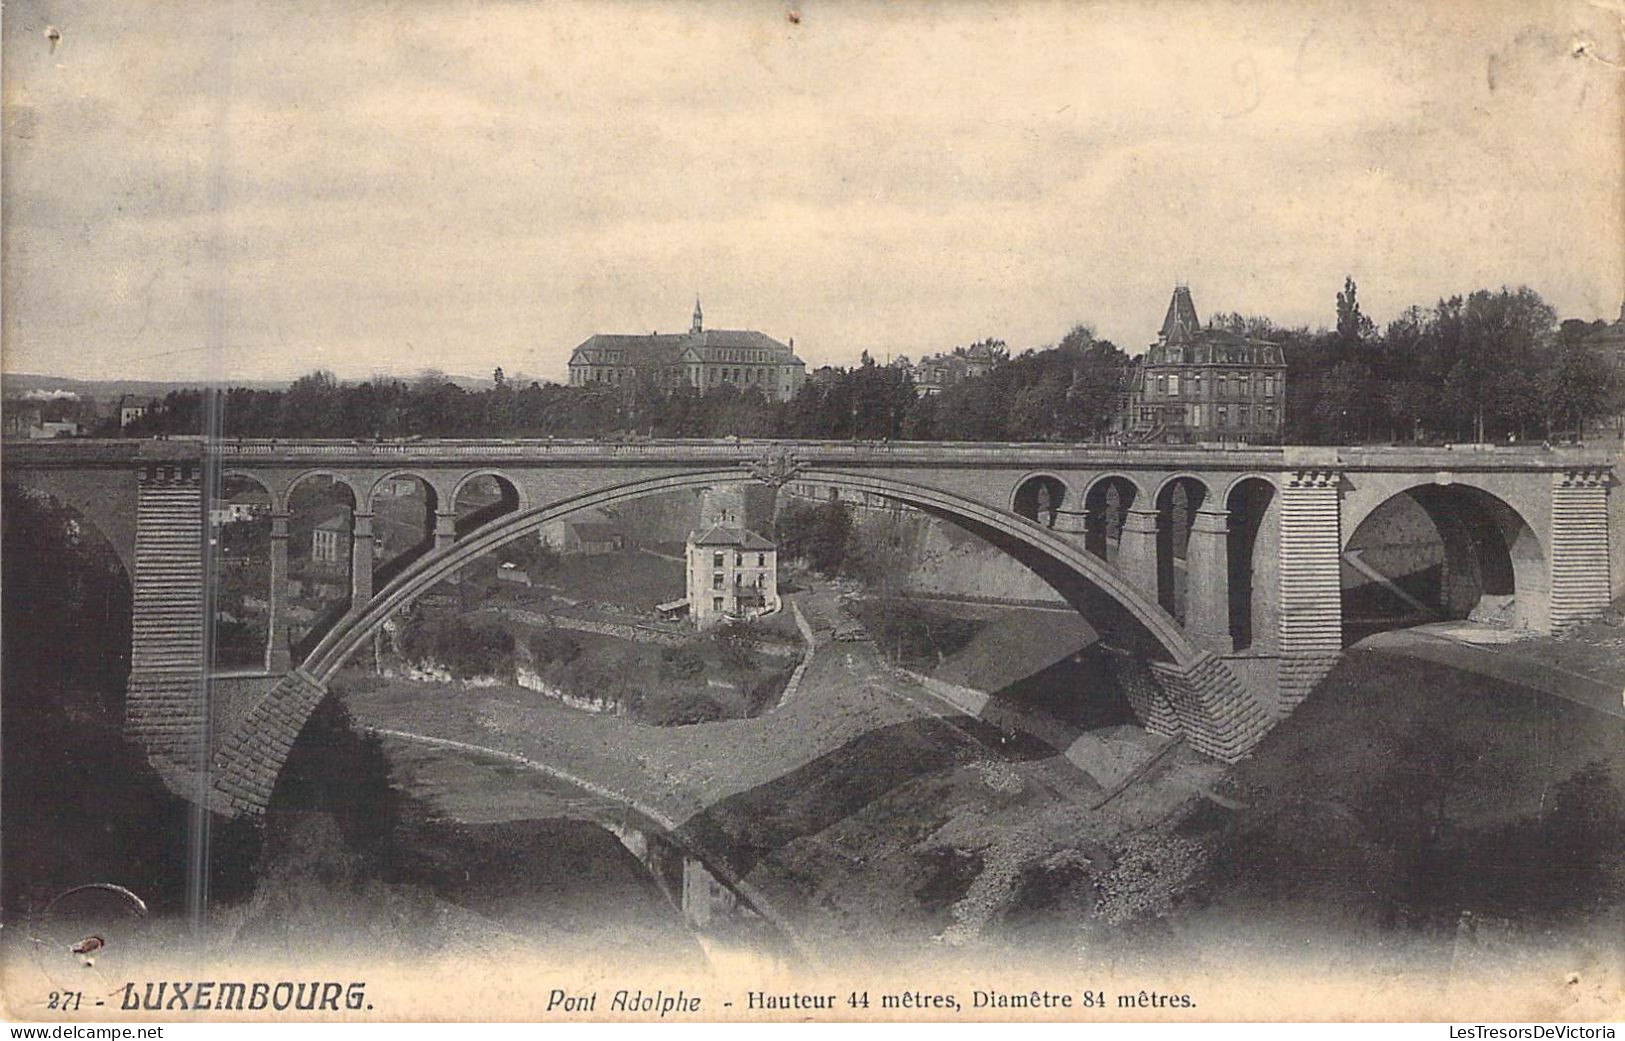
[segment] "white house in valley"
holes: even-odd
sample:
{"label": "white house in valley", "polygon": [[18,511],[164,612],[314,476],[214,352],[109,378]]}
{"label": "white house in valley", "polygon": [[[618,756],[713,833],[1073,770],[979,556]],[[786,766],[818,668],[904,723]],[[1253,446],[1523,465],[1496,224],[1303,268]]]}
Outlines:
{"label": "white house in valley", "polygon": [[778,611],[781,605],[777,589],[776,547],[773,542],[747,529],[721,524],[713,524],[701,532],[690,534],[686,544],[687,602],[690,619],[701,629],[725,620],[750,618]]}

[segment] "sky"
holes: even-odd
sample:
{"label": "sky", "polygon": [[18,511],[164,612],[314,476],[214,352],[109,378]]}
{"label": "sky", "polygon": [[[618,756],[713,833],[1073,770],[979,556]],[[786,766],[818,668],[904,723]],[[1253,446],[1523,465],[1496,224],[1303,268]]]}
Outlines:
{"label": "sky", "polygon": [[1622,192],[1625,21],[1598,1],[1429,0],[1399,3],[1156,0],[1126,3],[848,2],[460,3],[455,0],[220,2],[13,0],[3,11],[3,368],[85,378],[200,379],[290,378],[319,367],[349,378],[424,370],[562,379],[571,348],[594,332],[685,331],[697,295],[711,327],[757,329],[794,344],[809,365],[929,353],[994,335],[1017,349],[1052,344],[1079,322],[1134,352],[1153,339],[1175,282],[1189,283],[1199,310],[1265,314],[1281,324],[1331,325],[1344,275],[1355,277],[1365,312],[1381,324],[1408,306],[1483,287],[1529,284],[1566,316],[1616,318],[1625,292],[1625,196]]}

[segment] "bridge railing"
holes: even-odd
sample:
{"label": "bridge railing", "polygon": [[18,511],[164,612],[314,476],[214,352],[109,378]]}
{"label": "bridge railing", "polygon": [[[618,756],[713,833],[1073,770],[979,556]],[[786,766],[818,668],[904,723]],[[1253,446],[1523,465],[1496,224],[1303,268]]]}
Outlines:
{"label": "bridge railing", "polygon": [[1072,460],[1081,452],[1143,455],[1155,450],[1205,455],[1241,453],[1263,459],[1279,459],[1282,449],[1274,446],[1241,446],[1221,447],[1120,445],[1104,443],[1011,442],[939,442],[736,439],[669,439],[638,441],[527,438],[523,439],[430,439],[387,441],[353,441],[258,439],[226,440],[212,446],[219,457],[231,459],[304,459],[411,458],[446,455],[464,459],[524,457],[581,460],[624,459],[701,459],[754,460],[771,451],[786,450],[802,460],[882,459],[988,461],[1008,460],[1012,455],[1035,459]]}
{"label": "bridge railing", "polygon": [[1620,453],[1591,446],[1500,445],[1412,446],[1307,446],[1122,444],[1098,442],[937,442],[860,440],[525,438],[349,440],[231,438],[208,442],[195,438],[66,440],[9,443],[2,449],[7,465],[22,468],[149,463],[166,460],[212,458],[245,464],[397,461],[477,462],[484,460],[580,462],[752,462],[782,450],[803,464],[875,463],[1031,466],[1123,465],[1223,466],[1229,468],[1288,469],[1299,466],[1393,469],[1554,470],[1577,466],[1615,466]]}

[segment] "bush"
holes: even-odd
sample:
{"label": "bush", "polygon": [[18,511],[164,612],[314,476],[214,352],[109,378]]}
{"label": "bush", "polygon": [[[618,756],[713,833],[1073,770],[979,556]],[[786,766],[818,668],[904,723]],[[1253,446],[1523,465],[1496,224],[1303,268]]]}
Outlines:
{"label": "bush", "polygon": [[533,581],[557,570],[560,558],[556,550],[538,538],[529,537],[517,539],[498,548],[494,554],[499,563],[511,563],[527,572]]}
{"label": "bush", "polygon": [[729,716],[726,707],[705,689],[667,687],[659,689],[642,697],[635,706],[634,716],[644,723],[667,726],[716,721]]}
{"label": "bush", "polygon": [[664,648],[661,655],[661,672],[667,676],[684,680],[693,680],[702,677],[706,670],[706,662],[702,654],[691,645]]}
{"label": "bush", "polygon": [[728,621],[711,629],[709,637],[724,667],[737,672],[752,669],[757,662],[753,647],[759,638],[760,628],[752,621]]}
{"label": "bush", "polygon": [[529,642],[529,647],[533,660],[539,665],[552,663],[569,664],[581,656],[582,649],[578,640],[567,631],[556,628],[549,628],[536,633]]}
{"label": "bush", "polygon": [[425,615],[413,620],[403,630],[398,644],[406,659],[416,662],[432,661],[445,666],[459,677],[511,674],[514,666],[515,640],[507,629],[492,623],[471,623],[456,615]]}
{"label": "bush", "polygon": [[859,601],[854,607],[859,619],[872,635],[877,645],[890,661],[907,667],[934,666],[969,643],[984,623],[936,613],[904,599],[888,599]]}

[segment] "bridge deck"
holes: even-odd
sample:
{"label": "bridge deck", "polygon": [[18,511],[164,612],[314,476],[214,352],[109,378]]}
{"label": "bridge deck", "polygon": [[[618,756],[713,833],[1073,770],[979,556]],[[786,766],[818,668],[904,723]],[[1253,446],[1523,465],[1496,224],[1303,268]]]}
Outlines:
{"label": "bridge deck", "polygon": [[1063,443],[848,441],[745,439],[707,440],[433,439],[402,440],[232,439],[171,438],[167,439],[71,439],[8,442],[3,449],[6,466],[26,468],[90,468],[203,459],[205,452],[218,460],[245,464],[378,465],[509,462],[533,465],[750,462],[782,451],[807,464],[1116,468],[1162,467],[1279,470],[1307,467],[1397,472],[1468,471],[1557,471],[1575,467],[1611,466],[1619,454],[1584,446],[1548,447],[1537,445],[1373,446],[1368,447],[1219,445],[1170,446]]}

